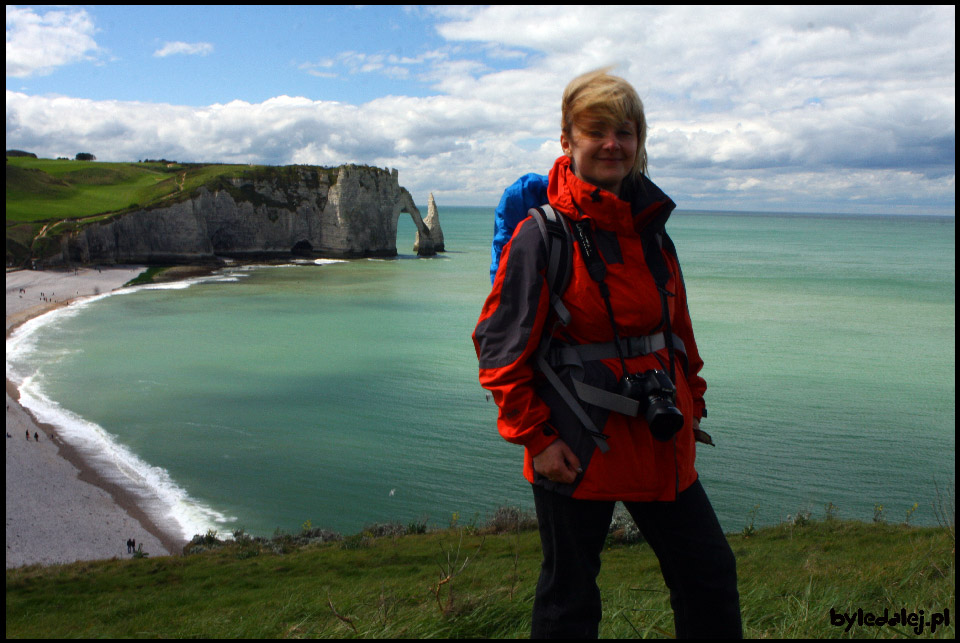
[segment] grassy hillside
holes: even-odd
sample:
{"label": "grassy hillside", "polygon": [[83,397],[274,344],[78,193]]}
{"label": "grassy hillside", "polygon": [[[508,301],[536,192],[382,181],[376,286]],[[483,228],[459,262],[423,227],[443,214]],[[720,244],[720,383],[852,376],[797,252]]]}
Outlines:
{"label": "grassy hillside", "polygon": [[53,247],[58,234],[84,224],[135,209],[157,205],[187,197],[199,186],[223,176],[237,176],[248,170],[249,166],[151,163],[108,163],[88,161],[38,159],[28,157],[6,157],[6,247],[7,265],[20,264],[31,256],[44,256],[47,245]]}
{"label": "grassy hillside", "polygon": [[234,189],[223,179],[243,176],[253,178],[272,178],[281,181],[294,179],[288,171],[291,167],[208,164],[187,164],[154,162],[136,163],[111,163],[88,161],[39,159],[28,156],[8,156],[6,160],[6,249],[7,265],[21,265],[30,257],[39,258],[58,249],[57,236],[86,224],[139,209],[159,206],[189,197],[201,186]]}
{"label": "grassy hillside", "polygon": [[[508,638],[529,636],[531,602],[541,560],[537,531],[494,533],[457,527],[425,534],[375,537],[369,532],[338,541],[295,548],[289,536],[262,543],[245,538],[205,552],[185,556],[92,562],[6,571],[6,636],[20,638],[58,637],[347,638]],[[737,558],[745,636],[770,638],[915,637],[953,638],[955,633],[955,539],[951,530],[831,520],[803,521],[728,536]],[[656,559],[647,544],[610,545],[605,552],[599,581],[605,601],[601,637],[672,637],[674,628],[669,602]],[[921,633],[912,626],[831,625],[831,608],[837,613],[921,613],[926,625]],[[933,614],[948,614],[951,621],[930,632]]]}
{"label": "grassy hillside", "polygon": [[171,199],[183,193],[190,194],[196,188],[221,176],[239,176],[251,167],[244,165],[138,163],[108,163],[88,161],[38,159],[26,157],[8,157],[6,168],[6,215],[8,224],[81,218],[154,205]]}
{"label": "grassy hillside", "polygon": [[72,219],[121,210],[133,204],[146,204],[179,191],[176,171],[185,172],[182,166],[170,168],[158,163],[104,163],[89,161],[35,159],[20,157],[7,159],[6,172],[6,214],[8,222],[33,222],[67,218]]}

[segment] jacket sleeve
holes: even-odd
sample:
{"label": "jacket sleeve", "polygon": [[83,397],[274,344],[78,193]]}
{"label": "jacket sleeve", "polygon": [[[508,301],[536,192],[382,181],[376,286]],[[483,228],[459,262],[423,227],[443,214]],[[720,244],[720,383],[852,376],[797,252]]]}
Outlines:
{"label": "jacket sleeve", "polygon": [[688,386],[692,394],[694,407],[694,417],[699,420],[707,415],[704,396],[708,384],[699,374],[704,364],[700,356],[694,335],[688,306],[685,286],[680,267],[676,257],[669,252],[663,252],[672,273],[678,276],[677,296],[673,299],[671,313],[671,322],[674,333],[680,337],[686,350],[687,360],[687,378]]}
{"label": "jacket sleeve", "polygon": [[525,446],[531,456],[537,455],[557,438],[552,430],[544,431],[544,423],[550,419],[550,410],[535,392],[535,371],[529,362],[537,350],[549,308],[549,296],[545,276],[545,253],[537,224],[532,218],[521,222],[510,241],[504,248],[492,290],[485,303],[473,336],[473,340],[479,361],[479,377],[481,385],[492,393],[499,410],[498,429],[502,437],[508,441]]}

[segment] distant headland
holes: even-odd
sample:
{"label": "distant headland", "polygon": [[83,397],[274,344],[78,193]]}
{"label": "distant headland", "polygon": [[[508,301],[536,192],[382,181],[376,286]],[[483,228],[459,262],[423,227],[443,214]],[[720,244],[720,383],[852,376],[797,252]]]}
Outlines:
{"label": "distant headland", "polygon": [[66,266],[100,264],[217,264],[225,260],[256,261],[296,257],[313,258],[396,257],[397,222],[403,212],[412,217],[417,229],[414,252],[425,257],[444,250],[443,235],[432,193],[427,219],[423,219],[409,192],[399,184],[397,170],[349,164],[333,168],[301,165],[281,166],[221,165],[160,160],[123,163],[94,162],[90,153],[76,159],[39,159],[27,152],[8,151],[6,164],[7,266]]}

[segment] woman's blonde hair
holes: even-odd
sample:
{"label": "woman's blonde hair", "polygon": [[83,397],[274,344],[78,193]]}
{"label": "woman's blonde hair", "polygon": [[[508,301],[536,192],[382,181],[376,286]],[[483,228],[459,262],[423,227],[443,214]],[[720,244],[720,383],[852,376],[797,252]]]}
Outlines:
{"label": "woman's blonde hair", "polygon": [[625,121],[631,121],[636,124],[638,136],[638,149],[632,172],[632,178],[637,179],[639,175],[647,173],[647,156],[645,146],[647,131],[643,105],[636,91],[626,80],[609,74],[610,66],[586,73],[575,78],[567,86],[564,92],[562,102],[562,130],[568,138],[572,138],[572,128],[575,121],[586,111],[614,126],[618,126]]}

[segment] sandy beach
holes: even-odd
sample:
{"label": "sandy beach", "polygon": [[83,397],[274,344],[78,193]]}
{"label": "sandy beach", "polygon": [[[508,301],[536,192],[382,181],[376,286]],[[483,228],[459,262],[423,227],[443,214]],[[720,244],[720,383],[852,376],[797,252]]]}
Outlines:
{"label": "sandy beach", "polygon": [[[75,450],[58,438],[54,427],[40,423],[18,403],[19,392],[8,379],[6,385],[6,568],[35,564],[57,564],[77,561],[128,557],[126,541],[133,538],[152,557],[180,552],[185,542],[178,533],[168,533],[149,519],[126,490],[106,481],[86,465]],[[117,289],[141,273],[144,267],[126,266],[99,269],[85,268],[78,271],[16,271],[6,273],[6,337],[20,324],[77,298],[104,293]]]}

